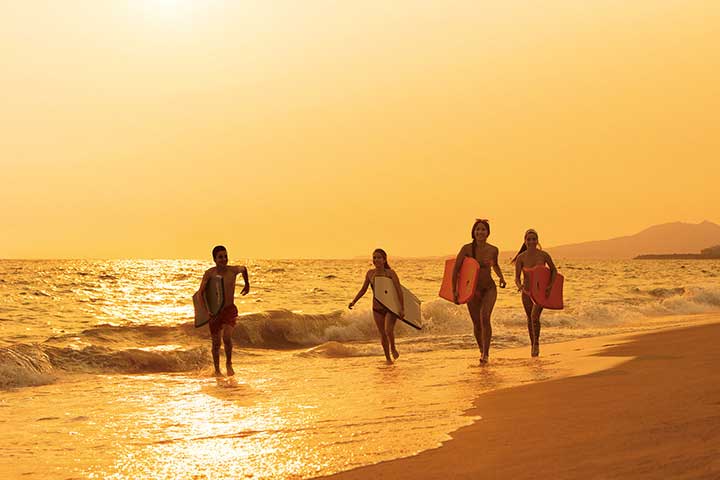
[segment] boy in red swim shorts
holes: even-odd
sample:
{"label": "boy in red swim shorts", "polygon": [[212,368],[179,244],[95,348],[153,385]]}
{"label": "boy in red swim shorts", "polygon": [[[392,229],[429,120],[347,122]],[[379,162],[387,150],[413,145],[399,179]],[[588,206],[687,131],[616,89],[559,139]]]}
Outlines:
{"label": "boy in red swim shorts", "polygon": [[242,274],[245,283],[240,295],[246,295],[250,289],[247,268],[243,266],[228,266],[228,256],[226,248],[222,244],[214,247],[212,253],[216,266],[207,270],[203,277],[200,288],[200,298],[204,298],[204,293],[208,280],[214,276],[219,276],[223,277],[225,303],[221,311],[216,315],[209,314],[210,318],[209,324],[212,341],[212,354],[214,366],[214,376],[223,376],[220,368],[220,348],[221,338],[224,345],[227,375],[231,376],[235,374],[232,365],[232,334],[238,314],[238,310],[234,303],[234,295],[237,274]]}

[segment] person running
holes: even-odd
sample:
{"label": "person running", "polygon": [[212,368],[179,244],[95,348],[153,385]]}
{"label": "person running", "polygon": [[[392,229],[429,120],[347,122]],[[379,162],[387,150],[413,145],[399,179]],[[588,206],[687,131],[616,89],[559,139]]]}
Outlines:
{"label": "person running", "polygon": [[[557,271],[550,255],[541,249],[537,232],[533,229],[529,229],[525,232],[523,245],[511,262],[515,264],[515,284],[521,292],[523,306],[527,317],[528,331],[531,342],[531,357],[539,357],[539,345],[541,325],[540,318],[543,307],[534,303],[530,296],[530,286],[528,270],[538,266],[547,265],[551,272],[550,280],[545,292],[546,298],[550,295]],[[524,275],[521,283],[521,273]]]}
{"label": "person running", "polygon": [[[242,274],[245,283],[240,295],[247,295],[250,289],[247,267],[243,266],[234,266],[228,265],[228,254],[225,246],[219,245],[213,248],[212,253],[216,266],[209,269],[204,273],[199,290],[203,305],[206,309],[210,318],[209,325],[212,341],[212,355],[214,366],[214,375],[219,377],[223,376],[220,367],[220,351],[221,337],[224,344],[227,376],[233,376],[235,372],[232,366],[232,333],[236,323],[238,311],[234,301],[236,278],[238,274]],[[210,313],[204,299],[204,294],[208,281],[215,276],[220,276],[223,280],[225,301],[222,309],[215,316]]]}
{"label": "person running", "polygon": [[[387,363],[391,363],[400,356],[396,348],[394,330],[397,319],[404,316],[403,294],[399,294],[399,298],[400,306],[399,317],[392,312],[379,302],[374,296],[372,305],[373,317],[381,338],[381,341]],[[374,268],[367,271],[363,285],[353,300],[349,303],[348,308],[351,310],[356,303],[366,292],[370,285],[375,291],[374,281],[377,276],[391,278],[397,292],[402,292],[400,282],[398,277],[394,270],[388,264],[386,251],[379,248],[374,250],[372,259]]]}
{"label": "person running", "polygon": [[473,330],[481,355],[480,364],[488,363],[491,339],[492,335],[491,316],[497,297],[497,288],[491,274],[491,268],[498,278],[500,287],[505,289],[506,283],[497,261],[499,252],[496,246],[487,243],[487,239],[490,233],[490,226],[487,219],[477,219],[473,225],[471,231],[472,242],[463,246],[457,256],[453,273],[453,290],[455,303],[458,303],[457,279],[465,256],[471,257],[478,261],[480,267],[474,294],[467,304],[468,309],[473,325]]}

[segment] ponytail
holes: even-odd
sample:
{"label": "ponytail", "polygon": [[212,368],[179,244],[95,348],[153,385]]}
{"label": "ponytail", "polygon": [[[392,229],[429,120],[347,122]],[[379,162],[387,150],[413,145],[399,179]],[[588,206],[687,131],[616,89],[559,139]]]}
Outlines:
{"label": "ponytail", "polygon": [[520,254],[527,250],[527,246],[526,245],[524,241],[521,247],[517,253],[513,258],[511,261],[511,264],[514,264]]}

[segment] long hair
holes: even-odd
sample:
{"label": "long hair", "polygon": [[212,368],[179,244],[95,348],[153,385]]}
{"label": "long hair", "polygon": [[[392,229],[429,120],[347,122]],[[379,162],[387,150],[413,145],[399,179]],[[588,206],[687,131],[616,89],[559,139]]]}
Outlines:
{"label": "long hair", "polygon": [[384,250],[380,248],[376,248],[373,252],[373,255],[378,252],[383,258],[384,262],[384,266],[386,269],[390,269],[390,267],[387,260],[387,254]]}
{"label": "long hair", "polygon": [[[524,240],[522,245],[517,253],[510,262],[514,264],[520,254],[527,250],[526,240],[528,234],[533,233],[537,236],[539,241],[539,236],[537,232],[533,229],[529,229],[525,232],[524,236]],[[539,242],[538,243],[538,249],[541,249]]]}
{"label": "long hair", "polygon": [[485,227],[489,237],[490,233],[490,225],[488,219],[476,219],[471,229],[472,247],[472,253],[473,259],[475,256],[476,246],[477,242],[474,233],[477,225],[482,223]]}

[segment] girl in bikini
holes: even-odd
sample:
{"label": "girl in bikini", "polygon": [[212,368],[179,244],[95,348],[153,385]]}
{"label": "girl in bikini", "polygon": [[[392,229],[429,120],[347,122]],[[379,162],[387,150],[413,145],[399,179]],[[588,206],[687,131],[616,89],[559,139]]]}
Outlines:
{"label": "girl in bikini", "polygon": [[[399,357],[395,344],[394,328],[398,317],[391,312],[373,296],[373,317],[381,337],[381,341],[386,359],[388,363],[393,363],[393,360]],[[374,279],[378,276],[388,277],[392,280],[397,292],[402,292],[399,279],[397,275],[390,267],[387,261],[387,255],[385,251],[378,248],[373,253],[373,264],[375,268],[371,269],[366,273],[364,282],[361,288],[355,297],[347,307],[351,310],[358,300],[366,293],[368,286],[372,287],[374,292]],[[404,316],[402,295],[399,295],[400,305],[400,309],[399,313],[400,317]]]}
{"label": "girl in bikini", "polygon": [[497,296],[496,284],[492,278],[491,268],[499,279],[500,288],[505,288],[506,284],[503,274],[498,265],[498,248],[486,242],[490,232],[489,220],[483,219],[477,219],[473,225],[471,232],[472,242],[463,246],[458,254],[453,275],[453,283],[455,302],[457,304],[457,279],[464,257],[468,256],[477,260],[480,265],[476,287],[474,295],[467,303],[468,310],[473,323],[473,330],[481,355],[480,363],[484,364],[488,362],[490,345],[492,335],[491,316]]}
{"label": "girl in bikini", "polygon": [[[539,355],[540,319],[543,307],[534,304],[528,292],[530,288],[527,270],[542,265],[547,265],[551,271],[550,282],[546,289],[545,295],[549,297],[556,276],[557,270],[549,254],[541,249],[537,232],[530,228],[525,232],[523,244],[511,263],[515,263],[515,282],[517,287],[522,293],[522,302],[527,318],[529,335],[531,342],[531,356],[535,357]],[[521,272],[524,276],[521,283]]]}

